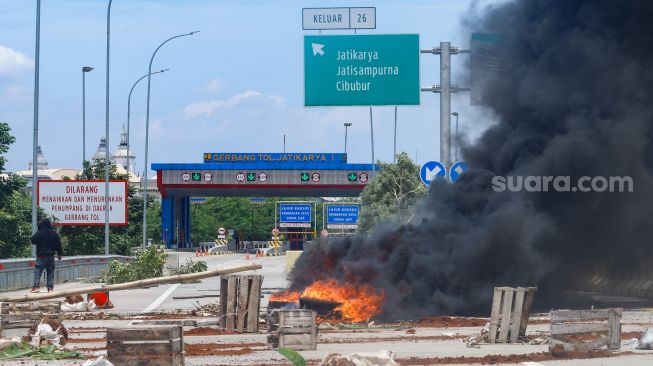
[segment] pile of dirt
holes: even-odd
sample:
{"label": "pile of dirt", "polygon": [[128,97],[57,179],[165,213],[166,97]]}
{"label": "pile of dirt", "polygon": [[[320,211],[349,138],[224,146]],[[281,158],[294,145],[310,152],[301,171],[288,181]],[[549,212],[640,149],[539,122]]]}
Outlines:
{"label": "pile of dirt", "polygon": [[456,317],[444,316],[439,316],[437,317],[429,317],[421,319],[416,323],[416,327],[442,328],[465,327],[484,327],[488,321],[487,319],[477,318]]}
{"label": "pile of dirt", "polygon": [[446,336],[442,335],[426,336],[413,336],[410,335],[406,336],[384,337],[368,337],[346,338],[319,339],[319,344],[334,344],[349,343],[353,344],[364,343],[389,342],[406,342],[429,341],[463,340],[467,337],[462,335]]}
{"label": "pile of dirt", "polygon": [[102,337],[104,338],[68,338],[67,343],[105,343],[106,345],[106,338]]}
{"label": "pile of dirt", "polygon": [[92,327],[94,328],[82,327],[73,327],[68,329],[68,332],[72,334],[73,333],[102,333],[106,332],[106,328]]}
{"label": "pile of dirt", "polygon": [[587,352],[563,352],[554,354],[547,352],[535,353],[519,355],[489,355],[481,357],[454,357],[432,358],[414,358],[396,359],[402,365],[438,365],[461,364],[480,364],[484,365],[493,364],[518,364],[524,362],[536,362],[556,360],[587,359],[616,357],[628,354],[630,352],[614,353],[605,350],[598,350]]}
{"label": "pile of dirt", "polygon": [[238,356],[250,354],[254,352],[253,347],[265,347],[264,343],[253,342],[251,343],[242,343],[224,344],[214,343],[192,344],[185,344],[184,348],[186,356]]}
{"label": "pile of dirt", "polygon": [[198,327],[184,332],[184,336],[203,336],[224,335],[232,335],[237,333],[232,331],[215,328],[207,327]]}

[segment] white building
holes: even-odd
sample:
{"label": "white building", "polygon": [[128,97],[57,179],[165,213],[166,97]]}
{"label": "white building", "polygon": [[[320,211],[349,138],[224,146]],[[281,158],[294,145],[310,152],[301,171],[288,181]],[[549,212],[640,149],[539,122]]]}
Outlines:
{"label": "white building", "polygon": [[[39,180],[59,180],[67,178],[72,179],[81,171],[73,168],[56,168],[50,169],[42,151],[41,146],[37,146],[37,175]],[[29,161],[27,170],[17,171],[15,174],[24,178],[27,180],[27,187],[31,188],[32,184],[33,162]]]}
{"label": "white building", "polygon": [[[135,161],[136,157],[133,151],[127,146],[127,134],[123,127],[121,134],[121,139],[117,149],[113,154],[110,153],[112,163],[116,165],[116,171],[120,174],[128,174],[130,186],[135,187],[140,195],[141,185],[141,177],[135,171]],[[50,168],[40,146],[38,146],[37,153],[37,175],[39,180],[51,180],[74,179],[82,170],[71,168]],[[107,150],[106,139],[102,137],[96,151],[91,158],[91,164],[95,164],[98,162],[104,162]],[[27,170],[18,171],[13,173],[26,179],[28,188],[32,188],[32,161],[29,161]],[[152,177],[147,180],[147,192],[160,200],[157,187],[156,177]],[[129,162],[126,161],[129,154]]]}

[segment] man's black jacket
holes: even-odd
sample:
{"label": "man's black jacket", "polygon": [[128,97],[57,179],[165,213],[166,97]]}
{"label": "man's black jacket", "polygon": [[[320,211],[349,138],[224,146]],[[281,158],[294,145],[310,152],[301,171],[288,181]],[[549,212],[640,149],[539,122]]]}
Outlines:
{"label": "man's black jacket", "polygon": [[43,257],[54,256],[55,251],[58,255],[62,255],[62,248],[60,239],[58,234],[48,225],[40,225],[38,231],[31,237],[31,242],[36,245],[36,253],[37,257]]}

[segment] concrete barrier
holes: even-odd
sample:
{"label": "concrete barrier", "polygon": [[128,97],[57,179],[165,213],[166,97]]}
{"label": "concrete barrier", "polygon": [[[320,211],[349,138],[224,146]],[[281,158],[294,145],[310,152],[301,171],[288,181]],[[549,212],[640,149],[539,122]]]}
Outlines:
{"label": "concrete barrier", "polygon": [[[97,277],[101,275],[111,261],[116,260],[122,262],[127,262],[133,260],[132,257],[113,255],[108,256],[85,256],[65,257],[60,261],[55,261],[55,284],[84,278]],[[19,258],[15,259],[4,259],[0,260],[0,291],[9,291],[32,288],[33,283],[33,277],[35,262],[35,258]],[[45,287],[45,270],[41,279],[41,286]]]}

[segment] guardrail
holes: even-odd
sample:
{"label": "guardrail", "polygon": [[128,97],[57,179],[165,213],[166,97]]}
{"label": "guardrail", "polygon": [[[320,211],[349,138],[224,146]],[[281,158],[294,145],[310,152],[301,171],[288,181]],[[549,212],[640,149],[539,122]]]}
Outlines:
{"label": "guardrail", "polygon": [[[56,261],[55,266],[55,286],[59,283],[75,280],[83,278],[97,277],[101,275],[111,261],[116,260],[122,262],[127,262],[133,260],[132,257],[113,255],[107,256],[83,256],[65,257],[60,261]],[[0,292],[5,291],[10,291],[31,288],[33,284],[35,260],[34,258],[18,258],[14,259],[4,259],[0,260]],[[42,287],[45,287],[45,270],[41,282]]]}

